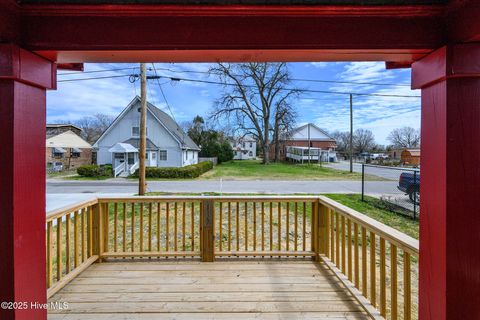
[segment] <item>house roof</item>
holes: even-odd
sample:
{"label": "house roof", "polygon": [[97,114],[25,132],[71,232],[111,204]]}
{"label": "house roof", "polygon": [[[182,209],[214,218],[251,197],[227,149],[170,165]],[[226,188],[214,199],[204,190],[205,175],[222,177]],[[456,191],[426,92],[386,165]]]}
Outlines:
{"label": "house roof", "polygon": [[[181,143],[183,148],[198,150],[201,150],[195,143],[182,129],[169,115],[152,104],[148,102],[147,103],[148,108],[159,121],[163,123],[163,124],[172,135]],[[137,96],[136,98],[140,103],[140,97]]]}
{"label": "house roof", "polygon": [[46,139],[46,147],[50,147],[71,148],[76,148],[91,149],[92,147],[91,145],[79,136],[72,131],[69,130],[64,132]]}
{"label": "house roof", "polygon": [[405,149],[403,150],[409,152],[411,156],[418,156],[419,158],[420,154],[420,149]]}
{"label": "house roof", "polygon": [[68,127],[72,127],[77,129],[81,131],[82,131],[82,129],[75,125],[71,124],[46,124],[46,128],[57,128]]}
{"label": "house roof", "polygon": [[[138,149],[140,146],[140,138],[131,138],[127,140],[122,143],[133,145],[132,146]],[[151,140],[147,138],[146,141],[146,149],[158,149],[158,148]]]}
{"label": "house roof", "polygon": [[315,139],[313,138],[309,140],[314,141],[327,141],[336,142],[336,140],[330,136],[327,132],[323,130],[314,124],[312,123],[308,123],[304,125],[296,128],[287,133],[289,134],[288,135],[283,137],[284,139],[288,140],[288,138],[292,136],[296,133],[304,129],[305,127],[310,126],[316,129],[326,136],[328,138],[326,139]]}
{"label": "house roof", "polygon": [[[167,114],[159,109],[151,103],[147,101],[147,108],[154,116],[179,143],[183,149],[187,149],[200,150],[200,149],[172,118]],[[101,135],[94,145],[96,147],[98,147],[98,143],[116,124],[126,113],[129,109],[136,105],[140,104],[141,100],[139,96],[136,96],[120,114]]]}
{"label": "house roof", "polygon": [[108,150],[109,152],[114,153],[121,153],[134,152],[132,153],[138,152],[138,149],[127,143],[117,143],[109,149]]}

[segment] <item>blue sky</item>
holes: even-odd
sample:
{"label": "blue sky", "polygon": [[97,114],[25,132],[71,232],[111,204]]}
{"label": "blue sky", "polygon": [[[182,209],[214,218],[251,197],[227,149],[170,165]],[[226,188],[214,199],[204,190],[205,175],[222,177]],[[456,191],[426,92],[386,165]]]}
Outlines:
{"label": "blue sky", "polygon": [[[79,81],[59,82],[57,91],[49,91],[47,97],[47,121],[51,123],[74,120],[97,113],[104,113],[114,116],[118,115],[139,91],[139,82],[131,83],[127,75],[139,69],[92,73],[73,73],[59,70],[58,80],[115,76],[121,77]],[[291,86],[313,90],[400,95],[420,95],[420,92],[410,90],[410,69],[386,70],[383,62],[336,62],[330,63],[321,62],[317,63],[290,63],[289,67],[293,78],[359,82],[396,84],[402,86],[390,86],[355,84],[326,83],[295,81]],[[387,137],[390,131],[403,126],[420,127],[420,99],[370,96],[354,96],[354,129],[361,128],[372,130],[378,144],[388,144]],[[196,115],[207,116],[222,87],[214,84],[210,84],[159,79],[175,119],[179,122],[189,121]],[[299,125],[310,122],[330,131],[338,130],[345,131],[349,130],[349,95],[342,95],[319,93],[302,93],[295,105],[299,116],[297,121]],[[202,73],[193,73],[187,71],[208,71],[210,64],[171,64],[159,63],[155,65],[159,74],[169,76],[193,79],[217,80]],[[156,81],[149,79],[148,100],[170,114]],[[85,64],[85,72],[137,67],[139,64]],[[182,72],[172,72],[165,69],[173,70]]]}

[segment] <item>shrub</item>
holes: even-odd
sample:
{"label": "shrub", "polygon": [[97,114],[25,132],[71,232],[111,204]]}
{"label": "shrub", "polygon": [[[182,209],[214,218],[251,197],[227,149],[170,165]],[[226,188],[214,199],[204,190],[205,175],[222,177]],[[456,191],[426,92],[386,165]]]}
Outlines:
{"label": "shrub", "polygon": [[95,177],[112,176],[112,174],[113,170],[111,165],[104,165],[100,166],[96,165],[84,165],[77,168],[77,174],[81,176],[88,177]]}
{"label": "shrub", "polygon": [[[178,179],[186,179],[199,177],[202,174],[212,169],[213,167],[213,163],[209,161],[183,167],[177,168],[174,167],[170,168],[146,167],[146,173],[146,178],[158,178],[171,179],[169,178]],[[138,168],[135,172],[134,176],[138,178]]]}

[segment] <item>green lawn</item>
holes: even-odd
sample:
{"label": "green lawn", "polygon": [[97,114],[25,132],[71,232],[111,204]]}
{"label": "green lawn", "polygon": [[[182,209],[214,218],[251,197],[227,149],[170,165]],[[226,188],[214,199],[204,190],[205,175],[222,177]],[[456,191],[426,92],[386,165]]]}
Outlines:
{"label": "green lawn", "polygon": [[383,203],[378,199],[370,197],[366,197],[367,202],[361,202],[361,194],[327,194],[328,197],[363,214],[364,214],[382,223],[400,231],[416,239],[419,239],[419,221],[390,211],[384,208]]}
{"label": "green lawn", "polygon": [[347,171],[342,171],[324,167],[318,164],[301,164],[279,163],[271,163],[267,165],[262,164],[260,160],[241,160],[239,161],[231,161],[217,165],[210,171],[202,175],[199,179],[217,179],[222,178],[228,180],[252,180],[256,179],[275,180],[356,180],[362,179],[360,173],[351,173]]}

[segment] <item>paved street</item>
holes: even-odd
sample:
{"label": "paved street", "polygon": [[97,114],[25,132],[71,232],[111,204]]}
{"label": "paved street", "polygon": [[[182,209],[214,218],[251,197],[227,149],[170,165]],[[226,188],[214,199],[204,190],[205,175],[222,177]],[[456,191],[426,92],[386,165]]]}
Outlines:
{"label": "paved street", "polygon": [[[404,172],[401,167],[393,169],[389,167],[381,168],[383,167],[377,167],[365,166],[365,174],[372,175],[395,181],[398,181],[401,173]],[[334,169],[348,171],[350,167],[349,162],[345,161],[340,161],[342,162],[326,164],[324,165]],[[362,163],[353,163],[353,171],[361,173],[362,171]],[[412,171],[408,168],[405,168],[405,171]]]}
{"label": "paved street", "polygon": [[[265,193],[284,194],[307,193],[361,193],[361,185],[360,181],[288,181],[260,180],[248,181],[242,180],[234,181],[230,180],[226,181],[202,180],[189,180],[185,181],[148,181],[148,192],[167,192],[198,193],[207,192],[230,193]],[[132,194],[137,192],[138,188],[137,182],[129,180],[117,179],[116,180],[100,181],[81,181],[49,180],[47,183],[47,194],[84,193],[127,193]],[[369,182],[369,190],[374,193],[380,193],[386,189],[395,188],[397,182],[391,181],[373,181]]]}

